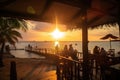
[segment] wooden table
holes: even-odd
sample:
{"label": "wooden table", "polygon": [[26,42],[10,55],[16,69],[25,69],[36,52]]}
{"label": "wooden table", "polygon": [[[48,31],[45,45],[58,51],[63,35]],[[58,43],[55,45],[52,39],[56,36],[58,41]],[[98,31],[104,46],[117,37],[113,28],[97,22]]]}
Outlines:
{"label": "wooden table", "polygon": [[111,67],[109,68],[112,68],[116,70],[120,71],[120,63],[117,64],[109,66]]}
{"label": "wooden table", "polygon": [[120,80],[120,63],[113,65],[110,66],[111,71],[111,75],[113,79],[111,80]]}

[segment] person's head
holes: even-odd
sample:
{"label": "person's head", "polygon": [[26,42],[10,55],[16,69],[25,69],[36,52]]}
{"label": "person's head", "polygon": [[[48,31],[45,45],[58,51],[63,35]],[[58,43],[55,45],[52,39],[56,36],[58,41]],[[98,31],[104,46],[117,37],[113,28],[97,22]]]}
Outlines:
{"label": "person's head", "polygon": [[67,45],[65,45],[64,48],[67,48]]}
{"label": "person's head", "polygon": [[67,45],[64,46],[67,47]]}
{"label": "person's head", "polygon": [[103,46],[101,49],[102,50],[104,50]]}
{"label": "person's head", "polygon": [[71,47],[72,47],[72,44],[68,45]]}
{"label": "person's head", "polygon": [[95,46],[95,49],[99,48],[97,47],[99,46]]}

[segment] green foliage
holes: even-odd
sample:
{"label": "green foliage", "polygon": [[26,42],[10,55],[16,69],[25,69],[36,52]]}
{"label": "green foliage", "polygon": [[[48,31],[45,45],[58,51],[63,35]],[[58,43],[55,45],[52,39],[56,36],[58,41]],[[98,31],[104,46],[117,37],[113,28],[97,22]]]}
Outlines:
{"label": "green foliage", "polygon": [[18,38],[22,38],[21,34],[17,31],[20,30],[26,31],[28,28],[26,23],[25,20],[21,19],[6,17],[0,17],[0,44],[8,42],[8,43],[13,44],[18,41]]}

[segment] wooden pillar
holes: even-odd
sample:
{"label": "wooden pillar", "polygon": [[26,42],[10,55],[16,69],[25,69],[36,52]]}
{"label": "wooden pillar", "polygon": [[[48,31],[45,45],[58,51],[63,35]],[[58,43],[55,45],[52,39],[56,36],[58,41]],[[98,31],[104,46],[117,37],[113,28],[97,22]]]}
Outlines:
{"label": "wooden pillar", "polygon": [[118,21],[119,33],[119,41],[120,39],[120,20]]}
{"label": "wooden pillar", "polygon": [[120,24],[119,26],[119,41],[120,39]]}
{"label": "wooden pillar", "polygon": [[16,62],[14,61],[11,62],[10,73],[10,80],[17,80],[17,76],[16,67]]}
{"label": "wooden pillar", "polygon": [[[119,17],[120,11],[120,5],[118,5],[118,10],[119,8],[118,13],[118,17],[117,15],[118,20],[119,30],[119,41],[120,39],[120,15]],[[120,4],[120,1],[118,0],[118,4]]]}
{"label": "wooden pillar", "polygon": [[88,10],[84,11],[83,15],[84,13],[83,17],[83,21],[82,32],[82,45],[83,59],[83,80],[89,80],[89,69],[88,71],[89,66],[87,65],[89,65],[88,54],[88,30],[87,23],[87,19],[86,14],[87,16],[87,11]]}
{"label": "wooden pillar", "polygon": [[[118,24],[119,30],[119,41],[120,39],[120,20],[118,20]],[[119,19],[120,19],[120,18],[119,17]],[[119,43],[120,45],[120,42]],[[119,45],[119,47],[120,47],[120,46]]]}
{"label": "wooden pillar", "polygon": [[89,57],[88,50],[88,29],[87,16],[87,11],[91,6],[92,0],[84,0],[83,2],[84,4],[82,8],[82,17],[83,15],[82,20],[83,21],[82,25],[83,23],[82,28],[82,45],[83,59],[83,67],[82,65],[83,71],[83,80],[90,80],[89,75],[89,64],[88,55]]}

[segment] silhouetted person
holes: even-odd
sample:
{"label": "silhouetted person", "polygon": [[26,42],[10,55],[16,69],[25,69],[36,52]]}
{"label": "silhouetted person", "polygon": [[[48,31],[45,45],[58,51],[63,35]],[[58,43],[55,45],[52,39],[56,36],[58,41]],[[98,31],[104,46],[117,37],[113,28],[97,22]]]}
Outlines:
{"label": "silhouetted person", "polygon": [[71,43],[69,46],[69,54],[72,59],[76,60],[77,56],[77,51],[73,49],[73,47]]}
{"label": "silhouetted person", "polygon": [[107,55],[106,49],[105,51],[104,48],[101,48],[100,53],[100,65],[105,66],[107,65],[107,58],[108,60]]}
{"label": "silhouetted person", "polygon": [[55,47],[55,54],[58,54],[59,48],[57,44]]}
{"label": "silhouetted person", "polygon": [[69,47],[69,55],[72,59],[72,53],[73,55],[74,51],[72,44],[70,44]]}
{"label": "silhouetted person", "polygon": [[65,44],[63,51],[63,56],[68,57],[68,52],[69,54],[68,48],[67,44],[66,46]]}
{"label": "silhouetted person", "polygon": [[73,58],[74,60],[78,60],[77,54],[78,52],[75,48],[74,52],[73,56],[74,54]]}
{"label": "silhouetted person", "polygon": [[31,49],[31,45],[29,43],[28,45],[28,49]]}
{"label": "silhouetted person", "polygon": [[97,46],[95,46],[93,50],[93,53],[95,61],[96,73],[97,74],[99,67],[99,62],[100,58],[99,60],[100,52],[100,48]]}
{"label": "silhouetted person", "polygon": [[10,53],[10,49],[9,45],[6,45],[5,48],[7,53]]}
{"label": "silhouetted person", "polygon": [[105,49],[103,48],[101,48],[100,53],[102,56],[107,56],[107,53]]}
{"label": "silhouetted person", "polygon": [[100,62],[99,60],[100,68],[101,72],[102,80],[106,80],[105,75],[105,71],[107,68],[107,53],[105,49],[103,48],[101,48],[100,53]]}

